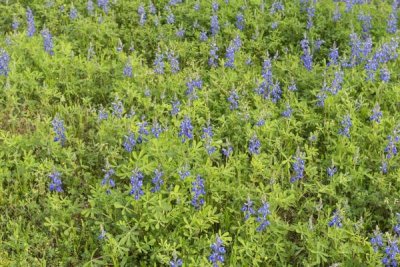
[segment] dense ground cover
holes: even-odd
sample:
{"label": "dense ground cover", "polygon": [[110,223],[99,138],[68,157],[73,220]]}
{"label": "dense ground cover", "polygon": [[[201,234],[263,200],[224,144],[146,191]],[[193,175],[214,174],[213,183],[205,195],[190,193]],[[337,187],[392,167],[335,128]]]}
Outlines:
{"label": "dense ground cover", "polygon": [[397,1],[365,0],[332,1],[292,0],[147,1],[129,0],[64,1],[58,0],[11,0],[0,3],[0,265],[5,266],[289,266],[398,266],[400,226],[400,177],[397,145],[400,139],[399,111],[400,107],[398,11]]}

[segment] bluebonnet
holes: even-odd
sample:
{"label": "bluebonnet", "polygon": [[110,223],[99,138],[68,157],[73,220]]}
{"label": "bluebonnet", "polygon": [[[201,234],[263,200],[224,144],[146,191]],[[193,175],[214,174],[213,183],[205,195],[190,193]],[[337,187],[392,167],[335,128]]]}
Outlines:
{"label": "bluebonnet", "polygon": [[374,231],[374,238],[373,236],[370,240],[371,245],[372,245],[375,252],[376,252],[380,249],[379,248],[383,247],[384,244],[383,243],[382,233],[377,229],[375,230]]}
{"label": "bluebonnet", "polygon": [[260,153],[261,143],[259,139],[258,139],[256,135],[255,135],[250,139],[248,147],[250,154],[258,154]]}
{"label": "bluebonnet", "polygon": [[78,16],[78,10],[74,7],[72,8],[71,8],[69,16],[71,20],[75,20]]}
{"label": "bluebonnet", "polygon": [[183,263],[182,259],[177,258],[176,254],[174,254],[174,258],[170,261],[170,267],[181,267]]}
{"label": "bluebonnet", "polygon": [[171,116],[172,114],[173,116],[178,114],[180,110],[180,106],[181,104],[179,100],[174,100],[176,101],[172,101],[171,106],[172,104],[172,108],[170,112],[171,112]]}
{"label": "bluebonnet", "polygon": [[160,124],[156,121],[153,124],[153,125],[151,129],[152,134],[157,138],[159,138],[159,137],[163,130]]}
{"label": "bluebonnet", "polygon": [[389,14],[389,17],[387,23],[387,32],[392,34],[396,33],[397,29],[398,18],[397,15],[397,10],[395,10]]}
{"label": "bluebonnet", "polygon": [[242,13],[238,13],[236,17],[236,21],[235,25],[238,29],[242,31],[244,30],[245,22],[244,15]]}
{"label": "bluebonnet", "polygon": [[295,82],[292,78],[291,83],[288,87],[288,90],[291,91],[297,91],[297,87]]}
{"label": "bluebonnet", "polygon": [[168,7],[165,9],[168,11],[167,18],[167,23],[170,24],[174,24],[175,22],[175,18],[174,14],[173,14],[171,9]]}
{"label": "bluebonnet", "polygon": [[383,82],[387,82],[386,83],[390,81],[390,72],[386,67],[382,67],[384,68],[381,68],[380,73],[380,77]]}
{"label": "bluebonnet", "polygon": [[188,177],[189,177],[191,173],[190,172],[189,166],[187,165],[185,165],[182,169],[178,171],[178,173],[180,177],[181,180],[183,180]]}
{"label": "bluebonnet", "polygon": [[136,139],[135,138],[135,134],[131,132],[130,131],[126,137],[125,135],[125,139],[123,145],[124,149],[128,152],[132,152],[137,143]]}
{"label": "bluebonnet", "polygon": [[209,257],[210,262],[213,264],[213,267],[218,267],[219,265],[219,263],[223,263],[224,261],[224,255],[226,252],[223,242],[219,236],[217,234],[216,241],[216,242],[211,245],[212,252],[210,256]]}
{"label": "bluebonnet", "polygon": [[309,42],[305,37],[301,42],[301,46],[303,50],[303,54],[301,57],[303,64],[308,71],[311,71],[312,69],[312,63],[313,57],[310,51]]}
{"label": "bluebonnet", "polygon": [[157,10],[154,4],[152,3],[154,2],[150,2],[149,7],[149,12],[154,15],[155,14],[157,13]]}
{"label": "bluebonnet", "polygon": [[349,138],[350,136],[350,128],[352,127],[352,123],[351,118],[349,115],[345,115],[342,121],[341,122],[341,129],[339,130],[339,134]]}
{"label": "bluebonnet", "polygon": [[320,50],[321,46],[326,42],[323,40],[319,39],[315,41],[314,44],[315,50]]}
{"label": "bluebonnet", "polygon": [[203,128],[203,135],[201,137],[202,139],[214,137],[213,136],[212,126],[208,125],[210,126],[204,127]]}
{"label": "bluebonnet", "polygon": [[12,24],[12,26],[13,30],[17,30],[19,28],[20,22],[15,18],[14,17]]}
{"label": "bluebonnet", "polygon": [[335,9],[333,15],[333,21],[337,22],[338,21],[341,19],[342,14],[340,12],[338,3],[335,3]]}
{"label": "bluebonnet", "polygon": [[258,212],[257,222],[261,223],[260,224],[256,229],[256,231],[260,232],[270,225],[270,221],[266,219],[268,218],[267,217],[270,213],[270,208],[269,203],[263,200],[262,202],[262,206],[258,209],[257,214]]}
{"label": "bluebonnet", "polygon": [[180,38],[183,38],[185,35],[185,29],[181,28],[176,31],[176,36]]}
{"label": "bluebonnet", "polygon": [[342,89],[342,85],[344,78],[344,72],[339,70],[335,72],[333,82],[332,80],[331,88],[330,86],[329,90],[333,95],[335,95]]}
{"label": "bluebonnet", "polygon": [[153,64],[154,68],[154,72],[157,74],[164,74],[164,69],[165,65],[163,59],[164,61],[164,55],[161,53],[157,53],[155,57],[154,63]]}
{"label": "bluebonnet", "polygon": [[300,179],[304,178],[305,166],[305,162],[303,153],[301,153],[298,149],[295,156],[293,156],[294,162],[292,163],[292,167],[294,174],[291,178],[290,181],[292,183],[297,181]]}
{"label": "bluebonnet", "polygon": [[98,237],[99,240],[104,240],[102,239],[106,238],[106,231],[102,228],[101,227],[101,231],[99,236]]}
{"label": "bluebonnet", "polygon": [[104,109],[105,108],[101,106],[99,109],[98,114],[98,120],[99,122],[103,120],[107,120],[108,118],[108,112]]}
{"label": "bluebonnet", "polygon": [[139,136],[137,140],[137,143],[141,143],[146,140],[144,136],[150,135],[149,134],[149,132],[146,127],[148,126],[148,123],[145,121],[138,123],[139,129],[138,134],[139,132]]}
{"label": "bluebonnet", "polygon": [[265,125],[265,119],[260,119],[255,123],[255,127],[256,126],[260,127]]}
{"label": "bluebonnet", "polygon": [[49,189],[50,191],[63,192],[62,186],[62,182],[60,178],[61,176],[60,172],[54,170],[49,176],[50,179],[51,177],[51,182],[49,186]]}
{"label": "bluebonnet", "polygon": [[232,146],[228,146],[227,148],[222,148],[222,151],[223,155],[227,158],[229,158],[232,153],[233,153],[233,149]]}
{"label": "bluebonnet", "polygon": [[205,191],[204,180],[200,175],[197,175],[196,179],[193,183],[192,181],[192,191],[193,197],[191,203],[196,209],[198,209],[202,206],[204,205],[205,201],[204,202],[204,197],[206,193]]}
{"label": "bluebonnet", "polygon": [[399,136],[392,137],[394,136],[389,135],[387,139],[389,140],[388,144],[385,148],[384,151],[386,154],[386,158],[389,159],[390,159],[397,155],[398,152],[396,144],[399,142],[400,138]]}
{"label": "bluebonnet", "polygon": [[274,30],[277,29],[278,25],[279,27],[279,22],[274,22],[271,24],[271,28]]}
{"label": "bluebonnet", "polygon": [[10,57],[8,53],[4,50],[1,47],[0,50],[0,76],[8,76],[9,72],[9,67]]}
{"label": "bluebonnet", "polygon": [[132,77],[132,69],[133,71],[132,65],[130,61],[130,59],[128,59],[126,63],[123,71],[123,75],[126,77]]}
{"label": "bluebonnet", "polygon": [[384,250],[385,255],[383,259],[382,258],[382,263],[387,267],[391,266],[392,267],[396,267],[398,266],[398,262],[396,258],[400,251],[398,247],[397,240],[389,240],[387,245]]}
{"label": "bluebonnet", "polygon": [[236,35],[232,42],[232,46],[235,51],[239,50],[242,45],[242,43],[241,39],[239,35]]}
{"label": "bluebonnet", "polygon": [[289,104],[286,104],[286,109],[283,111],[281,115],[284,117],[288,118],[291,117],[293,111],[292,110]]}
{"label": "bluebonnet", "polygon": [[101,8],[107,15],[108,11],[108,8],[109,0],[97,0],[97,4],[99,8]]}
{"label": "bluebonnet", "polygon": [[214,41],[211,45],[209,54],[210,56],[208,61],[208,65],[211,67],[217,67],[218,65],[218,61],[217,63],[218,57],[217,52],[219,51],[218,47]]}
{"label": "bluebonnet", "polygon": [[272,4],[270,11],[271,16],[272,15],[279,11],[283,11],[284,10],[284,6],[281,1],[274,1]]}
{"label": "bluebonnet", "polygon": [[388,170],[388,163],[386,161],[382,161],[382,163],[380,167],[380,169],[383,174],[387,174]]}
{"label": "bluebonnet", "polygon": [[200,34],[200,38],[199,36],[200,41],[204,42],[208,40],[207,33],[208,32],[202,31]]}
{"label": "bluebonnet", "polygon": [[35,25],[34,18],[32,10],[28,7],[26,11],[27,25],[28,25],[27,34],[28,37],[32,37],[34,34],[36,30]]}
{"label": "bluebonnet", "polygon": [[60,142],[61,146],[64,146],[65,142],[66,142],[65,129],[63,120],[61,120],[56,116],[52,121],[53,131],[54,129],[55,134],[54,141],[56,142]]}
{"label": "bluebonnet", "polygon": [[226,50],[226,57],[227,61],[225,63],[225,67],[230,68],[235,68],[234,62],[235,52],[236,51],[234,47],[231,44]]}
{"label": "bluebonnet", "polygon": [[139,23],[142,27],[146,22],[147,18],[145,9],[143,5],[141,4],[138,8],[138,10],[137,11],[140,18],[139,19]]}
{"label": "bluebonnet", "polygon": [[211,33],[214,37],[219,32],[220,28],[218,19],[218,15],[215,14],[211,16]]}
{"label": "bluebonnet", "polygon": [[365,60],[370,53],[371,53],[373,45],[371,37],[366,37],[364,41],[362,47],[361,52],[363,56],[363,60]]}
{"label": "bluebonnet", "polygon": [[248,197],[246,202],[244,204],[242,208],[241,209],[242,213],[243,211],[245,215],[244,221],[245,219],[245,221],[249,219],[251,215],[255,214],[255,210],[253,208],[253,201]]}
{"label": "bluebonnet", "polygon": [[181,137],[182,142],[184,142],[188,139],[193,139],[193,135],[192,130],[193,132],[193,126],[192,126],[190,118],[187,116],[186,115],[180,125],[180,128],[179,137]]}
{"label": "bluebonnet", "polygon": [[87,3],[87,8],[88,14],[92,15],[94,10],[93,0],[92,2],[92,0],[88,0]]}
{"label": "bluebonnet", "polygon": [[160,191],[161,187],[164,183],[163,179],[162,178],[164,174],[163,172],[157,169],[154,172],[154,176],[152,180],[152,182],[154,186],[150,191],[154,193]]}
{"label": "bluebonnet", "polygon": [[329,58],[328,66],[335,65],[337,65],[338,64],[339,54],[338,48],[335,45],[334,47],[330,49]]}
{"label": "bluebonnet", "polygon": [[144,192],[142,188],[143,186],[143,180],[144,176],[142,172],[137,169],[134,169],[132,175],[130,178],[130,183],[132,186],[132,188],[130,192],[130,195],[134,195],[135,200],[139,200],[142,195],[144,195]]}
{"label": "bluebonnet", "polygon": [[189,98],[191,100],[197,99],[196,89],[202,89],[203,82],[202,79],[198,78],[200,79],[193,79],[189,80],[186,84],[187,89],[185,93]]}
{"label": "bluebonnet", "polygon": [[213,12],[217,12],[219,8],[218,2],[217,1],[213,1],[212,4],[212,8]]}
{"label": "bluebonnet", "polygon": [[174,6],[180,3],[182,3],[182,0],[170,0],[168,4],[171,6]]}
{"label": "bluebonnet", "polygon": [[251,63],[253,63],[251,58],[249,58],[251,57],[247,58],[245,64],[249,66],[253,64]]}
{"label": "bluebonnet", "polygon": [[380,109],[379,103],[378,105],[377,103],[374,107],[374,109],[372,111],[372,115],[370,116],[370,120],[375,122],[380,123],[380,121],[383,115],[381,110]]}
{"label": "bluebonnet", "polygon": [[393,231],[398,235],[396,236],[400,236],[400,213],[396,213],[397,220],[397,224],[394,226]]}
{"label": "bluebonnet", "polygon": [[341,228],[342,226],[342,219],[340,215],[340,212],[339,211],[335,211],[333,214],[333,216],[331,220],[332,221],[329,221],[328,225],[329,227],[333,227],[333,226]]}
{"label": "bluebonnet", "polygon": [[117,98],[116,97],[113,103],[112,101],[112,115],[118,118],[121,118],[124,111],[124,108],[122,102]]}
{"label": "bluebonnet", "polygon": [[46,28],[41,31],[41,33],[43,38],[44,50],[50,55],[54,55],[53,46],[52,36],[48,29]]}
{"label": "bluebonnet", "polygon": [[275,84],[274,83],[270,92],[270,97],[272,102],[275,103],[276,103],[281,99],[282,91],[280,87],[280,82],[278,81],[276,81]]}
{"label": "bluebonnet", "polygon": [[235,91],[237,90],[232,90],[230,93],[229,97],[227,99],[230,104],[230,110],[233,110],[238,109],[238,103],[239,105],[238,99],[239,101],[239,96],[237,92]]}
{"label": "bluebonnet", "polygon": [[336,167],[332,165],[331,167],[328,167],[326,171],[327,171],[327,175],[330,177],[333,177],[337,171],[337,168]]}
{"label": "bluebonnet", "polygon": [[171,70],[172,73],[176,73],[180,71],[180,68],[178,59],[177,55],[176,57],[173,51],[169,52],[167,56],[168,58],[169,63]]}
{"label": "bluebonnet", "polygon": [[371,24],[371,20],[373,18],[369,15],[366,15],[362,13],[358,15],[358,20],[362,22],[362,29],[363,33],[369,33],[372,28]]}
{"label": "bluebonnet", "polygon": [[205,143],[205,147],[208,154],[209,155],[213,154],[216,151],[216,147],[212,146],[211,142],[212,140],[211,138],[207,138]]}
{"label": "bluebonnet", "polygon": [[379,65],[376,59],[374,58],[372,58],[366,61],[368,62],[366,63],[364,68],[365,68],[367,75],[366,80],[369,81],[374,81],[375,77],[375,74],[379,66]]}
{"label": "bluebonnet", "polygon": [[316,105],[318,107],[324,107],[326,98],[327,98],[327,96],[325,92],[326,91],[321,90],[321,91],[319,94],[318,92]]}
{"label": "bluebonnet", "polygon": [[315,15],[315,7],[313,5],[309,5],[311,6],[308,6],[306,10],[307,10],[307,23],[306,27],[309,31],[312,28],[313,24],[313,18]]}
{"label": "bluebonnet", "polygon": [[103,169],[103,172],[105,172],[104,178],[102,180],[101,185],[104,186],[109,187],[106,192],[109,194],[110,192],[110,188],[114,188],[115,186],[115,181],[111,178],[115,173],[114,169],[112,168],[111,168],[107,170],[105,169]]}
{"label": "bluebonnet", "polygon": [[198,2],[196,2],[194,6],[194,10],[197,11],[201,10],[200,9],[200,3]]}

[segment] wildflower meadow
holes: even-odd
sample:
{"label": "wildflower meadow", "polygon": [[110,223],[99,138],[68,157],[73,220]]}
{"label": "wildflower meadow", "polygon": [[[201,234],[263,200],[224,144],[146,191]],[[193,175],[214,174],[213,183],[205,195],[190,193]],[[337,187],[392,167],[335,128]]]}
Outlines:
{"label": "wildflower meadow", "polygon": [[400,97],[399,26],[400,0],[1,0],[0,5],[0,266],[245,266],[398,266],[400,259],[400,158],[397,147],[400,142]]}

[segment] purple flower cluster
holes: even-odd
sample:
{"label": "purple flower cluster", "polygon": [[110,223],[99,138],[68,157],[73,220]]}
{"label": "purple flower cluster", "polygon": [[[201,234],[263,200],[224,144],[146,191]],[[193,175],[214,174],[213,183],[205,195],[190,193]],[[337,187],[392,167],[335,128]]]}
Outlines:
{"label": "purple flower cluster", "polygon": [[134,195],[135,200],[139,200],[142,195],[144,195],[144,192],[142,188],[143,186],[143,180],[144,176],[142,172],[137,169],[135,169],[130,179],[130,182],[132,186],[130,193],[130,195]]}
{"label": "purple flower cluster", "polygon": [[179,138],[180,136],[183,144],[187,139],[193,139],[193,126],[192,126],[190,118],[187,116],[186,115],[180,125],[180,127]]}
{"label": "purple flower cluster", "polygon": [[9,67],[10,57],[8,53],[4,50],[0,48],[0,76],[8,76],[9,72]]}
{"label": "purple flower cluster", "polygon": [[339,134],[344,136],[350,138],[350,128],[352,127],[352,123],[351,118],[349,115],[345,115],[342,121],[341,122],[341,126],[342,126],[340,130],[339,129]]}
{"label": "purple flower cluster", "polygon": [[304,177],[305,168],[305,164],[304,155],[298,150],[295,156],[293,156],[294,161],[292,164],[292,168],[294,173],[295,174],[291,177],[290,182],[293,183]]}
{"label": "purple flower cluster", "polygon": [[376,122],[376,123],[380,123],[381,119],[383,115],[381,110],[380,109],[379,103],[378,105],[377,103],[372,111],[372,115],[370,116],[370,120]]}
{"label": "purple flower cluster", "polygon": [[219,58],[217,53],[219,49],[216,43],[214,41],[211,45],[209,55],[208,65],[211,67],[217,67],[218,65],[218,58]]}
{"label": "purple flower cluster", "polygon": [[192,191],[193,197],[191,203],[196,209],[198,209],[202,206],[203,206],[205,202],[204,197],[206,193],[205,191],[204,180],[200,175],[197,175],[196,179],[193,183],[192,181]]}
{"label": "purple flower cluster", "polygon": [[239,101],[238,103],[239,97],[239,96],[237,92],[235,91],[237,90],[232,90],[230,93],[229,97],[227,99],[230,104],[230,110],[233,110],[238,109]]}
{"label": "purple flower cluster", "polygon": [[190,79],[186,84],[187,89],[185,93],[188,96],[189,100],[193,100],[197,99],[196,89],[202,89],[203,83],[202,79]]}
{"label": "purple flower cluster", "polygon": [[210,262],[213,264],[213,267],[218,267],[219,265],[219,263],[223,263],[224,261],[224,255],[226,252],[222,239],[217,235],[216,240],[216,242],[211,245],[212,253],[209,257]]}
{"label": "purple flower cluster", "polygon": [[111,192],[110,189],[115,187],[115,181],[111,178],[115,173],[114,169],[112,168],[111,168],[107,170],[105,169],[103,169],[103,172],[105,172],[104,178],[102,180],[101,185],[110,188],[107,188],[107,194],[109,194]]}
{"label": "purple flower cluster", "polygon": [[335,211],[333,214],[333,216],[331,220],[332,221],[329,221],[328,225],[329,227],[333,227],[333,226],[341,228],[342,226],[342,219],[339,211]]}
{"label": "purple flower cluster", "polygon": [[255,154],[259,154],[260,152],[261,147],[261,143],[259,139],[258,139],[256,135],[254,135],[250,140],[248,145],[249,153],[253,155]]}
{"label": "purple flower cluster", "polygon": [[43,38],[44,50],[50,55],[54,55],[53,47],[53,43],[52,36],[48,29],[46,28],[41,31],[41,33]]}
{"label": "purple flower cluster", "polygon": [[270,207],[268,202],[264,201],[262,201],[262,206],[258,209],[257,214],[258,212],[257,222],[261,223],[260,224],[256,229],[256,231],[261,232],[267,228],[270,224],[270,222],[271,221],[267,220],[267,217],[270,213]]}
{"label": "purple flower cluster", "polygon": [[56,171],[54,171],[48,176],[51,178],[51,182],[49,186],[49,189],[50,191],[63,192],[62,186],[62,182],[60,178],[61,176],[60,172]]}
{"label": "purple flower cluster", "polygon": [[305,38],[300,42],[303,51],[303,55],[301,57],[303,64],[308,71],[311,71],[313,66],[313,61],[312,63],[313,57],[309,46],[309,42],[307,38]]}
{"label": "purple flower cluster", "polygon": [[245,215],[245,221],[249,219],[251,215],[255,214],[255,210],[253,208],[253,201],[248,197],[246,202],[244,204],[242,208],[241,209],[242,213],[243,211]]}
{"label": "purple flower cluster", "polygon": [[160,191],[161,187],[164,183],[163,179],[162,178],[164,174],[163,172],[157,169],[154,172],[154,176],[152,180],[152,182],[154,186],[150,191],[154,193]]}
{"label": "purple flower cluster", "polygon": [[26,16],[28,28],[27,31],[27,35],[28,37],[32,37],[35,33],[36,30],[35,25],[34,18],[32,10],[28,7],[26,11]]}
{"label": "purple flower cluster", "polygon": [[66,141],[65,131],[64,122],[65,121],[61,120],[56,116],[52,121],[52,123],[53,129],[55,133],[54,142],[60,142],[61,146],[64,146]]}

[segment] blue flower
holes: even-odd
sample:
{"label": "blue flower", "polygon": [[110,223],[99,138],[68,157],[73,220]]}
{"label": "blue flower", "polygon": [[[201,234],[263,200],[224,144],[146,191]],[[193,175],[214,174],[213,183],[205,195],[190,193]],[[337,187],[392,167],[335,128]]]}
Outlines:
{"label": "blue flower", "polygon": [[92,0],[88,0],[87,3],[87,8],[88,14],[92,15],[94,10],[93,2]]}
{"label": "blue flower", "polygon": [[332,165],[331,167],[328,167],[326,171],[327,171],[327,175],[330,177],[333,177],[336,172],[337,172],[337,168],[336,167]]}
{"label": "blue flower", "polygon": [[286,103],[286,109],[282,112],[282,116],[287,118],[291,117],[293,111],[288,103],[287,105]]}
{"label": "blue flower", "polygon": [[234,110],[239,108],[238,107],[239,102],[238,104],[239,97],[236,91],[237,90],[233,90],[230,92],[230,96],[226,99],[229,101],[230,105],[230,110]]}
{"label": "blue flower", "polygon": [[28,7],[26,12],[27,24],[28,25],[27,34],[28,37],[32,37],[34,34],[36,30],[35,25],[34,18],[32,10]]}
{"label": "blue flower", "polygon": [[107,170],[105,169],[103,169],[103,172],[105,172],[104,178],[102,180],[101,185],[107,187],[108,187],[106,192],[109,194],[110,192],[110,188],[114,188],[115,186],[115,181],[111,178],[115,173],[114,169],[112,168],[111,168]]}
{"label": "blue flower", "polygon": [[224,254],[226,254],[226,251],[223,242],[219,236],[217,234],[216,241],[216,242],[211,245],[212,252],[210,256],[209,257],[210,262],[213,264],[213,267],[218,267],[219,265],[219,263],[223,263],[224,261]]}
{"label": "blue flower", "polygon": [[72,8],[71,8],[69,16],[71,20],[75,20],[78,16],[78,10],[74,7]]}
{"label": "blue flower", "polygon": [[108,4],[109,0],[97,0],[98,7],[102,8],[105,13],[107,14],[108,12]]}
{"label": "blue flower", "polygon": [[163,172],[156,169],[154,172],[154,176],[152,180],[152,182],[154,186],[150,191],[154,193],[160,191],[161,187],[164,183],[162,176],[164,175]]}
{"label": "blue flower", "polygon": [[218,65],[218,61],[217,63],[218,57],[217,53],[219,49],[216,44],[215,42],[211,44],[209,55],[210,55],[208,62],[208,65],[211,67],[217,67]]}
{"label": "blue flower", "polygon": [[380,109],[379,103],[378,105],[377,103],[372,111],[372,115],[370,116],[370,120],[376,122],[376,123],[380,123],[381,119],[383,115],[381,110]]}
{"label": "blue flower", "polygon": [[211,33],[214,37],[219,32],[220,28],[219,26],[218,15],[215,14],[211,16]]}
{"label": "blue flower", "polygon": [[8,53],[4,50],[0,48],[0,77],[1,75],[6,76],[8,76],[9,72],[9,67],[10,57]]}
{"label": "blue flower", "polygon": [[390,81],[390,71],[386,68],[381,68],[380,73],[380,77],[382,81],[386,83]]}
{"label": "blue flower", "polygon": [[205,201],[204,202],[204,197],[206,193],[205,191],[204,180],[200,175],[197,175],[196,179],[193,183],[192,181],[192,193],[193,197],[191,203],[196,209],[198,209],[202,206],[204,205]]}
{"label": "blue flower", "polygon": [[181,122],[180,127],[179,137],[183,138],[182,139],[182,143],[183,143],[188,139],[193,139],[193,135],[192,130],[193,132],[193,127],[191,123],[191,121],[189,117],[185,116],[183,121]]}
{"label": "blue flower", "polygon": [[242,213],[243,211],[245,215],[244,221],[245,219],[245,221],[249,219],[251,215],[255,214],[255,210],[253,208],[253,202],[248,196],[247,200],[241,209]]}
{"label": "blue flower", "polygon": [[379,248],[383,247],[383,241],[382,234],[379,230],[375,230],[374,233],[374,237],[371,238],[370,242],[373,247],[373,248],[376,253],[379,249]]}
{"label": "blue flower", "polygon": [[188,177],[189,177],[191,173],[190,172],[189,168],[186,164],[182,169],[178,171],[179,177],[180,175],[180,179],[183,180]]}
{"label": "blue flower", "polygon": [[257,222],[261,223],[260,224],[256,229],[257,232],[262,232],[267,227],[270,225],[270,221],[266,219],[268,218],[267,217],[270,213],[270,207],[268,202],[264,201],[262,201],[262,206],[258,209],[257,214],[258,212]]}
{"label": "blue flower", "polygon": [[399,142],[399,136],[396,136],[394,137],[390,135],[388,137],[389,142],[384,151],[386,154],[386,158],[389,159],[394,157],[398,152],[396,144],[397,143]]}
{"label": "blue flower", "polygon": [[43,38],[44,46],[44,50],[50,55],[54,55],[53,46],[52,36],[49,31],[49,30],[45,28],[41,32]]}
{"label": "blue flower", "polygon": [[180,110],[180,106],[181,104],[179,100],[174,100],[176,101],[172,101],[171,106],[172,104],[172,108],[170,112],[171,112],[171,116],[172,114],[173,116],[178,114]]}
{"label": "blue flower", "polygon": [[143,184],[143,180],[144,176],[142,172],[141,172],[137,169],[135,169],[130,179],[130,182],[132,186],[132,188],[130,192],[130,195],[134,195],[135,200],[139,200],[142,195],[144,195],[143,188],[142,190]]}
{"label": "blue flower", "polygon": [[204,42],[208,40],[207,32],[203,31],[200,33],[200,39],[199,37],[200,41]]}
{"label": "blue flower", "polygon": [[392,34],[396,33],[397,29],[398,18],[397,17],[397,10],[395,10],[389,14],[389,17],[387,23],[387,32]]}
{"label": "blue flower", "polygon": [[65,121],[61,120],[56,116],[52,121],[52,124],[55,135],[54,141],[56,142],[60,142],[61,146],[64,146],[66,141],[65,131],[64,122]]}
{"label": "blue flower", "polygon": [[298,149],[295,156],[293,156],[294,162],[292,163],[292,167],[294,174],[291,178],[291,180],[290,180],[292,183],[295,182],[300,179],[304,178],[305,166],[305,162],[303,153],[301,153]]}
{"label": "blue flower", "polygon": [[389,240],[388,243],[388,244],[384,250],[385,255],[382,261],[383,264],[388,267],[389,266],[396,267],[398,266],[397,255],[398,253],[399,255],[400,251],[397,244],[397,240],[392,240],[394,241]]}
{"label": "blue flower", "polygon": [[183,263],[182,259],[177,258],[176,254],[175,254],[173,259],[170,262],[170,267],[178,267],[182,266]]}
{"label": "blue flower", "polygon": [[101,229],[100,235],[98,237],[99,240],[104,240],[102,239],[106,238],[106,231],[103,229]]}
{"label": "blue flower", "polygon": [[151,131],[154,136],[154,137],[159,138],[159,137],[163,130],[160,124],[156,121],[153,124],[152,129],[151,127]]}
{"label": "blue flower", "polygon": [[128,59],[126,63],[123,71],[123,75],[126,77],[132,77],[132,65],[129,59]]}
{"label": "blue flower", "polygon": [[49,189],[50,191],[63,192],[62,186],[62,182],[60,178],[61,176],[61,174],[57,171],[53,171],[49,176],[51,179],[52,180],[49,186]]}
{"label": "blue flower", "polygon": [[339,54],[338,48],[334,46],[334,47],[330,49],[329,58],[328,66],[335,65],[337,65],[338,64]]}
{"label": "blue flower", "polygon": [[339,129],[339,134],[349,138],[350,136],[350,128],[352,127],[352,123],[351,118],[349,115],[345,115],[342,121],[341,122],[341,129]]}
{"label": "blue flower", "polygon": [[372,17],[369,15],[365,15],[362,13],[358,15],[358,20],[362,22],[362,29],[363,33],[369,33],[372,27],[371,25],[371,21]]}
{"label": "blue flower", "polygon": [[157,53],[153,64],[154,68],[154,72],[157,74],[164,74],[164,64],[165,66],[163,59],[164,61],[164,55],[160,53]]}
{"label": "blue flower", "polygon": [[171,70],[172,73],[176,73],[180,71],[179,60],[178,62],[178,57],[174,55],[174,52],[171,52],[167,55],[169,63]]}
{"label": "blue flower", "polygon": [[244,30],[245,22],[245,21],[244,17],[242,13],[238,13],[236,17],[236,22],[235,24],[238,29],[242,31]]}
{"label": "blue flower", "polygon": [[121,118],[124,111],[124,108],[122,102],[116,97],[114,101],[111,105],[112,105],[112,115],[116,117],[117,118]]}
{"label": "blue flower", "polygon": [[227,158],[229,158],[232,153],[233,153],[233,149],[232,146],[228,146],[227,148],[222,148],[222,151],[223,155]]}
{"label": "blue flower", "polygon": [[307,30],[310,30],[311,29],[313,25],[313,21],[312,20],[315,15],[315,7],[313,5],[309,5],[311,6],[307,7],[306,12],[307,10],[307,27],[306,25]]}
{"label": "blue flower", "polygon": [[186,84],[187,89],[185,93],[189,98],[189,100],[193,100],[197,99],[196,89],[202,89],[203,81],[200,79],[190,79]]}
{"label": "blue flower", "polygon": [[328,224],[329,227],[333,227],[333,226],[341,228],[342,226],[342,219],[340,215],[339,211],[335,211],[333,214],[333,216],[331,220]]}
{"label": "blue flower", "polygon": [[145,10],[143,5],[141,4],[138,8],[138,10],[137,11],[140,18],[139,20],[139,24],[142,26],[146,23],[146,19],[147,19]]}
{"label": "blue flower", "polygon": [[248,147],[250,154],[258,154],[260,153],[261,143],[259,139],[258,139],[256,135],[255,135],[250,139]]}
{"label": "blue flower", "polygon": [[310,51],[309,42],[305,37],[301,42],[301,46],[303,50],[303,54],[301,57],[303,64],[308,71],[310,71],[312,70],[313,62],[312,64],[313,57]]}
{"label": "blue flower", "polygon": [[168,11],[167,18],[167,23],[170,24],[174,24],[175,22],[175,17],[173,13],[172,12],[171,8],[169,6],[165,9]]}
{"label": "blue flower", "polygon": [[131,132],[130,131],[126,137],[125,135],[125,140],[123,144],[124,149],[128,152],[132,152],[134,147],[135,147],[137,142],[135,138],[135,134]]}

